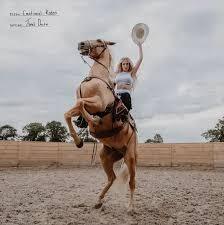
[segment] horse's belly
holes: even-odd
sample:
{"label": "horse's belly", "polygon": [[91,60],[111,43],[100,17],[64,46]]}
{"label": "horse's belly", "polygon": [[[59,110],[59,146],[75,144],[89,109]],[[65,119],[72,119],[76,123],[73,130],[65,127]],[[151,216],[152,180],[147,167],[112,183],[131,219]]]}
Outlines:
{"label": "horse's belly", "polygon": [[107,146],[116,149],[121,149],[125,147],[127,147],[128,141],[133,131],[131,130],[133,129],[129,129],[129,124],[127,124],[120,132],[110,137],[104,138],[99,138],[98,140]]}

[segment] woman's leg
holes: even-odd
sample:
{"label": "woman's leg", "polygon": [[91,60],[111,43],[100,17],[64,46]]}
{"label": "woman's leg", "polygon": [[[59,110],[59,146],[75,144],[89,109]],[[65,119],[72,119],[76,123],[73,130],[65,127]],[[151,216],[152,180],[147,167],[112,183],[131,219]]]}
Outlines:
{"label": "woman's leg", "polygon": [[129,112],[132,108],[131,97],[129,93],[121,93],[120,96],[121,99],[124,104],[128,110]]}

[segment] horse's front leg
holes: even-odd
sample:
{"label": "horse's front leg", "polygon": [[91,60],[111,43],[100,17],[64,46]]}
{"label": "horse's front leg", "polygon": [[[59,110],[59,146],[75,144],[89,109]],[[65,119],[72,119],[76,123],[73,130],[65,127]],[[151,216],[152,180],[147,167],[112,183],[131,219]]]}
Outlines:
{"label": "horse's front leg", "polygon": [[64,114],[65,119],[69,129],[69,132],[73,139],[77,147],[80,148],[83,146],[83,142],[81,138],[79,137],[72,124],[72,120],[71,122],[72,117],[80,115],[80,105],[75,104],[77,105]]}
{"label": "horse's front leg", "polygon": [[85,106],[90,108],[92,110],[97,111],[101,111],[102,109],[102,105],[101,100],[98,95],[93,97],[87,98],[80,98],[78,99],[76,104],[74,107],[64,114],[65,119],[69,129],[70,135],[72,136],[77,147],[80,148],[83,146],[83,142],[78,135],[74,128],[72,124],[71,118],[77,116],[81,114],[88,123],[88,124],[91,123],[95,125],[97,125],[101,122],[100,118],[91,115],[86,111]]}
{"label": "horse's front leg", "polygon": [[86,109],[86,107],[91,109],[95,111],[102,111],[103,106],[102,103],[102,102],[99,96],[93,96],[95,97],[85,98],[80,99],[80,111],[85,120],[89,123],[91,123],[91,125],[95,125],[95,126],[100,124],[101,123],[101,119],[100,117],[95,115],[96,116],[91,115]]}

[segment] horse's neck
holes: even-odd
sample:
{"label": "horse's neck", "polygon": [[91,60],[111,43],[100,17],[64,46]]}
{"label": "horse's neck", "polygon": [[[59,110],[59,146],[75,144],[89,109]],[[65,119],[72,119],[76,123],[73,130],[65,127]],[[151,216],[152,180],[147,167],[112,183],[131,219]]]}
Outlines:
{"label": "horse's neck", "polygon": [[[99,62],[94,61],[94,63],[90,70],[89,75],[90,76],[96,76],[100,78],[106,80],[104,81],[108,81],[110,80],[110,76],[108,71],[110,71],[110,60],[109,51],[107,50],[105,50],[103,57],[98,60],[97,61]],[[100,65],[103,64],[104,66]]]}

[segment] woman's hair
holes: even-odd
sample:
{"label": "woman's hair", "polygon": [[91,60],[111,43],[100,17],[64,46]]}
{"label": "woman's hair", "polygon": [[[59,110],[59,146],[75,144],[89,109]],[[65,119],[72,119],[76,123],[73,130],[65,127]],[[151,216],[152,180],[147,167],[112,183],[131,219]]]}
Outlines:
{"label": "woman's hair", "polygon": [[134,65],[130,58],[128,57],[122,57],[119,62],[117,66],[116,73],[124,72],[123,71],[122,67],[122,63],[125,59],[126,60],[129,62],[129,68],[128,72],[132,72]]}
{"label": "woman's hair", "polygon": [[[128,57],[122,57],[119,62],[117,66],[116,73],[116,74],[119,73],[123,72],[122,66],[122,62],[125,60],[127,60],[129,63],[129,68],[128,72],[129,72],[131,73],[134,67],[134,65],[130,58]],[[134,76],[133,89],[135,89],[137,78],[136,80],[136,76]]]}

